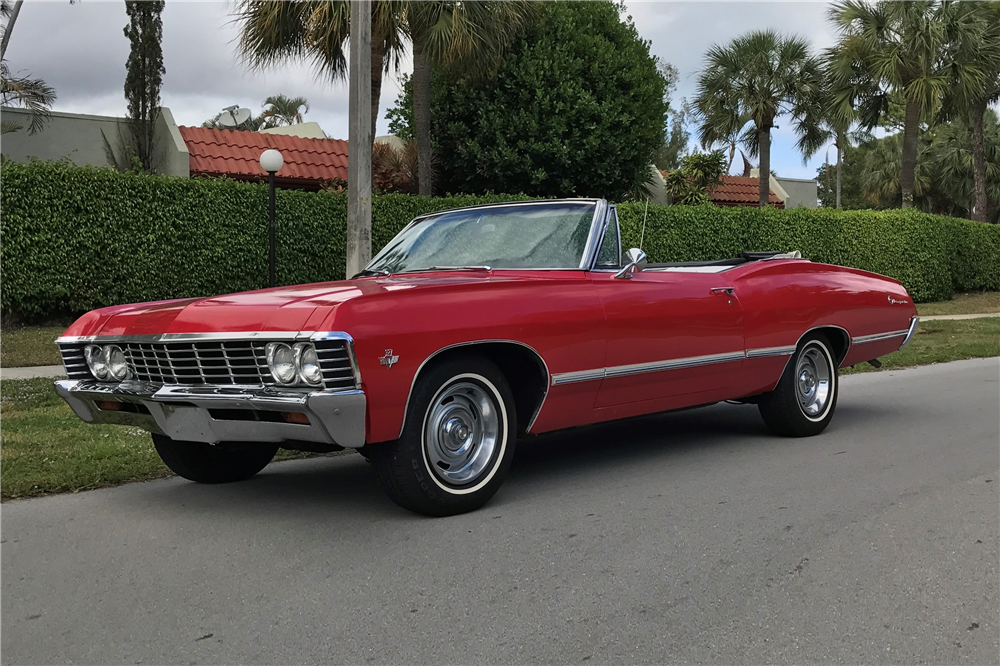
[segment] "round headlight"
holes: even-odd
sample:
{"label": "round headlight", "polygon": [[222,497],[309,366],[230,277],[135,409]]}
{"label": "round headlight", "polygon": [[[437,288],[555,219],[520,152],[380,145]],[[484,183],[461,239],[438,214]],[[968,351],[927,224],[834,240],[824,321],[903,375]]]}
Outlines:
{"label": "round headlight", "polygon": [[282,343],[269,343],[266,348],[268,365],[271,373],[275,380],[280,384],[287,385],[294,384],[296,380],[297,374],[293,350],[289,345]]}
{"label": "round headlight", "polygon": [[109,371],[105,352],[103,348],[97,345],[87,345],[84,349],[84,356],[90,370],[94,377],[99,380],[104,380],[109,378]]}
{"label": "round headlight", "polygon": [[298,369],[299,375],[305,383],[316,386],[322,384],[323,379],[317,353],[315,347],[309,343],[297,343],[295,346],[295,355],[296,365]]}
{"label": "round headlight", "polygon": [[123,350],[116,345],[108,345],[104,347],[104,353],[107,366],[111,378],[118,380],[125,380],[128,375],[128,368]]}

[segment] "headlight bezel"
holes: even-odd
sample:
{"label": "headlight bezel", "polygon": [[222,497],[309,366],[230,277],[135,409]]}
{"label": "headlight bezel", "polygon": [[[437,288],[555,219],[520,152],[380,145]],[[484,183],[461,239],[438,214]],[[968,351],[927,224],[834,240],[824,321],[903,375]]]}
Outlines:
{"label": "headlight bezel", "polygon": [[[293,386],[297,384],[299,372],[295,360],[295,354],[293,349],[289,344],[282,342],[268,342],[266,348],[266,357],[268,369],[276,383],[281,386]],[[287,365],[290,370],[290,374],[280,374],[276,366],[279,365]],[[287,360],[279,359],[278,354],[284,355],[287,352]]]}
{"label": "headlight bezel", "polygon": [[91,373],[98,381],[107,381],[111,376],[107,361],[107,358],[104,346],[93,344],[89,344],[84,347],[84,358]]}
{"label": "headlight bezel", "polygon": [[[109,378],[118,381],[123,381],[129,378],[130,372],[127,359],[123,349],[118,345],[110,344],[104,346],[104,358]],[[115,370],[116,362],[114,359],[115,354],[120,355],[120,364],[121,372],[116,374]]]}
{"label": "headlight bezel", "polygon": [[[317,351],[314,344],[310,342],[299,342],[294,345],[294,354],[295,364],[299,378],[306,385],[312,387],[319,387],[323,386],[323,382],[322,367],[320,363]],[[312,366],[316,371],[311,370],[307,372],[307,366]]]}

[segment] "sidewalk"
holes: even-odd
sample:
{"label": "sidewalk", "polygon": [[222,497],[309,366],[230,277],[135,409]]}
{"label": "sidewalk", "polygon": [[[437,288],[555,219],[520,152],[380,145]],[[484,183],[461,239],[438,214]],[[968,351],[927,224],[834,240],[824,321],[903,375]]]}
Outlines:
{"label": "sidewalk", "polygon": [[1000,313],[983,313],[981,314],[970,314],[948,315],[926,316],[920,316],[920,322],[940,320],[964,320],[980,318],[985,318],[1000,317]]}

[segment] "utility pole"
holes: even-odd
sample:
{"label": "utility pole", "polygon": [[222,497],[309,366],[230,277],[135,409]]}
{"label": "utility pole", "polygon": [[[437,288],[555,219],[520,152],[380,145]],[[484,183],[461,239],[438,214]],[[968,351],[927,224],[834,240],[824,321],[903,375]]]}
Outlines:
{"label": "utility pole", "polygon": [[346,251],[346,277],[349,278],[362,270],[371,259],[372,147],[373,143],[371,115],[371,0],[350,0],[349,120],[348,197]]}

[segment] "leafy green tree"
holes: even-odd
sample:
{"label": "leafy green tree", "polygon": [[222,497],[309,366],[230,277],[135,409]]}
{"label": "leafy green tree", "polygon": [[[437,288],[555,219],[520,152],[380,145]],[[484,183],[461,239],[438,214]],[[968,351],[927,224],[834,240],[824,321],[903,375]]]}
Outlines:
{"label": "leafy green tree", "polygon": [[673,203],[680,205],[699,205],[711,202],[711,194],[721,182],[726,171],[727,161],[723,151],[718,150],[710,153],[697,153],[684,157],[680,168],[670,172],[665,179],[667,189],[670,193]]}
{"label": "leafy green tree", "polygon": [[[433,131],[441,190],[466,193],[517,192],[540,196],[589,196],[624,197],[647,181],[656,150],[663,145],[667,105],[664,100],[665,82],[658,73],[656,62],[630,20],[621,20],[617,6],[609,2],[563,3],[543,3],[539,15],[513,43],[491,81],[478,80],[454,69],[435,70],[432,82]],[[413,137],[412,82],[404,81],[402,94],[388,116],[393,132],[405,140]]]}
{"label": "leafy green tree", "polygon": [[949,49],[946,58],[946,72],[948,79],[944,105],[945,116],[956,118],[969,118],[972,128],[973,181],[972,220],[987,221],[991,213],[991,200],[1000,203],[998,199],[988,193],[985,116],[990,105],[1000,100],[1000,2],[989,2],[957,2],[948,6]]}
{"label": "leafy green tree", "polygon": [[[234,14],[240,33],[237,50],[241,58],[253,69],[265,69],[282,63],[311,60],[317,72],[331,80],[344,79],[347,75],[346,48],[350,30],[350,0],[238,0]],[[376,0],[372,2],[371,85],[372,133],[374,137],[378,114],[383,74],[397,68],[405,49],[405,2],[398,0]]]}
{"label": "leafy green tree", "polygon": [[900,183],[902,207],[914,205],[920,124],[938,112],[951,77],[966,77],[970,75],[968,63],[948,57],[956,42],[956,31],[962,28],[955,21],[954,3],[935,0],[916,0],[911,2],[840,0],[831,6],[828,17],[841,34],[838,45],[829,52],[828,65],[836,95],[833,111],[843,116],[856,112],[860,124],[867,129],[875,128],[889,111],[891,102],[904,104]]}
{"label": "leafy green tree", "polygon": [[163,0],[126,0],[126,11],[130,21],[123,31],[132,47],[126,64],[125,96],[128,106],[128,123],[131,136],[131,147],[145,171],[153,171],[155,158],[154,124],[159,113],[162,78],[166,71],[163,62],[161,45],[162,37],[162,22],[161,15],[165,4]]}
{"label": "leafy green tree", "polygon": [[846,141],[840,152],[839,162],[834,164],[825,164],[817,169],[818,194],[820,205],[826,208],[840,208],[848,210],[870,209],[876,207],[864,196],[862,184],[862,171],[864,167],[866,151],[862,146],[855,146]]}
{"label": "leafy green tree", "polygon": [[798,138],[797,147],[806,158],[820,148],[825,137],[821,127],[821,100],[823,85],[821,61],[811,54],[807,42],[797,37],[787,37],[770,30],[750,32],[723,46],[715,45],[706,53],[706,65],[700,74],[695,104],[701,116],[699,135],[702,145],[707,147],[739,134],[741,142],[752,156],[759,156],[760,167],[759,204],[762,208],[768,205],[771,131],[779,117],[789,116]]}
{"label": "leafy green tree", "polygon": [[265,127],[276,127],[284,125],[294,125],[304,123],[303,114],[309,111],[308,101],[303,97],[290,98],[282,94],[267,97],[263,103],[264,109],[261,118]]}

